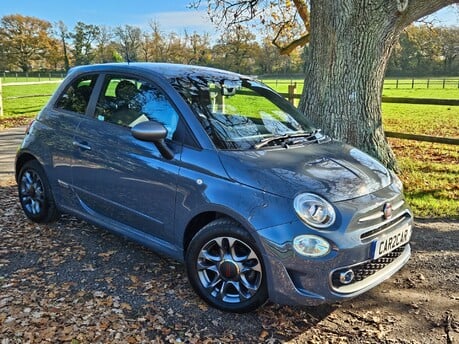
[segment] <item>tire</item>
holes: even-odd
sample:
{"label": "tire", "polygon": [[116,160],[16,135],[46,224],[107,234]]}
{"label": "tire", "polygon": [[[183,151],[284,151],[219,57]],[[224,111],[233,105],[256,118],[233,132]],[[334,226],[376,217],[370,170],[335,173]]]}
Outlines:
{"label": "tire", "polygon": [[35,160],[27,161],[20,171],[18,181],[18,189],[19,199],[23,210],[26,216],[31,220],[38,223],[50,223],[56,221],[59,217],[60,214],[56,206],[49,182],[41,165]]}
{"label": "tire", "polygon": [[260,252],[250,235],[238,224],[228,219],[217,219],[202,228],[192,239],[186,252],[186,266],[189,280],[193,288],[202,299],[212,306],[224,311],[242,313],[249,312],[264,304],[268,298],[265,269]]}

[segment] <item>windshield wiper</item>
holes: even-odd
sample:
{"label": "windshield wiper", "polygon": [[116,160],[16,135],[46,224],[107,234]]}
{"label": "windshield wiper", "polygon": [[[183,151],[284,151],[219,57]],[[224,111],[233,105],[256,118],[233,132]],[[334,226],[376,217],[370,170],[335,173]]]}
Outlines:
{"label": "windshield wiper", "polygon": [[278,142],[285,148],[291,145],[308,143],[319,142],[327,138],[327,137],[320,133],[320,129],[317,129],[312,132],[308,133],[294,133],[290,134],[278,135],[270,137],[263,139],[252,147],[256,148],[254,149],[259,149],[268,145]]}

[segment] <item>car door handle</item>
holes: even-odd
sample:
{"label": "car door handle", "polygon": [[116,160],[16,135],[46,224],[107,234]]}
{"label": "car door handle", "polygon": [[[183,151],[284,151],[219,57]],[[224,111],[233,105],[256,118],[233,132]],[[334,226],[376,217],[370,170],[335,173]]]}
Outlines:
{"label": "car door handle", "polygon": [[84,143],[76,142],[78,141],[73,141],[73,146],[75,146],[84,150],[91,150],[91,148],[88,144]]}

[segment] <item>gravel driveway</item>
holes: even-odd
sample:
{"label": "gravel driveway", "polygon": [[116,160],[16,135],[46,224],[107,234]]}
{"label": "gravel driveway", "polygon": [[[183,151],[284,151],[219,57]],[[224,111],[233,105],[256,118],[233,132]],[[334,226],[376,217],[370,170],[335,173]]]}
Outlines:
{"label": "gravel driveway", "polygon": [[136,244],[69,216],[64,216],[54,225],[38,225],[27,221],[17,200],[16,186],[11,173],[15,148],[21,135],[19,129],[0,133],[0,285],[0,344],[19,343],[173,343],[179,342],[196,343],[394,343],[459,343],[459,221],[416,220],[413,236],[413,255],[407,266],[389,280],[367,293],[351,301],[312,308],[306,307],[290,307],[267,304],[256,312],[244,315],[224,313],[208,307],[193,292],[187,281],[183,265],[149,251]]}

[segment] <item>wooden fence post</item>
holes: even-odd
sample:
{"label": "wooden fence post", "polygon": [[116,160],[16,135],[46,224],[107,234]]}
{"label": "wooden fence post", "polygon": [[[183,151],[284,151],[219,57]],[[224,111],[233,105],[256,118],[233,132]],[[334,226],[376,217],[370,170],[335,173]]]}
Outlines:
{"label": "wooden fence post", "polygon": [[294,98],[296,86],[296,82],[292,85],[293,84],[288,85],[288,100],[293,106],[294,104]]}
{"label": "wooden fence post", "polygon": [[3,117],[3,105],[2,88],[2,80],[0,77],[0,117]]}

